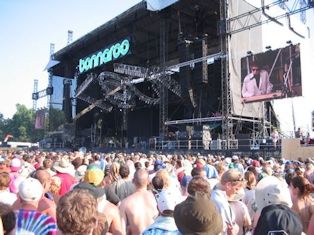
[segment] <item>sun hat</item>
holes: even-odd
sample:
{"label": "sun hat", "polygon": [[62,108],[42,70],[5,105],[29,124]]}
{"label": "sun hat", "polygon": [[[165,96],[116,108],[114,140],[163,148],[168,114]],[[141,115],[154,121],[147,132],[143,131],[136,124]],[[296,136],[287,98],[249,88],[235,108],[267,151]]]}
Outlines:
{"label": "sun hat", "polygon": [[43,194],[43,187],[41,183],[36,179],[32,178],[28,178],[24,180],[19,184],[19,191],[18,193],[21,198],[25,201],[28,202],[32,202],[39,201],[41,198]]}
{"label": "sun hat", "polygon": [[57,172],[62,173],[66,173],[72,175],[76,174],[75,173],[75,170],[73,165],[71,163],[68,156],[63,156],[59,161],[55,163],[53,167]]}
{"label": "sun hat", "polygon": [[184,201],[177,205],[174,210],[174,219],[179,231],[183,234],[188,235],[216,235],[220,234],[223,230],[223,225],[221,216],[217,210],[215,204],[209,199],[208,195],[197,192],[194,196],[190,196]]}
{"label": "sun hat", "polygon": [[283,181],[274,176],[266,176],[260,180],[256,186],[255,191],[255,200],[257,208],[258,211],[261,212],[263,208],[269,205],[276,204],[281,204],[285,205],[289,207],[292,207],[292,203],[288,185]]}

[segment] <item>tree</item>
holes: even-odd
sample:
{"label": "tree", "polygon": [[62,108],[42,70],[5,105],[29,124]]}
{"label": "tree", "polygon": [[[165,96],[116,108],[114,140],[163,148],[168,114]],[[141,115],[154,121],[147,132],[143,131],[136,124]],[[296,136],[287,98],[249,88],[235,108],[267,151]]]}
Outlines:
{"label": "tree", "polygon": [[12,119],[8,119],[6,122],[6,128],[5,126],[6,133],[9,133],[13,135],[14,139],[14,141],[19,141],[36,142],[43,138],[44,134],[44,130],[35,130],[34,125],[35,115],[32,109],[28,109],[25,105],[17,104],[16,106],[17,112],[13,115]]}

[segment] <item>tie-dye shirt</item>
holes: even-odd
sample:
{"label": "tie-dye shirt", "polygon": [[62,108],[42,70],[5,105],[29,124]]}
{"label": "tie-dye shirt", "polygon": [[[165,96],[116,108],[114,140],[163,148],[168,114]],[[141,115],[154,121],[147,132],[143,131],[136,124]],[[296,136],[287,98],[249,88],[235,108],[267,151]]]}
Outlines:
{"label": "tie-dye shirt", "polygon": [[57,233],[57,227],[55,219],[50,216],[46,215],[34,210],[29,210],[21,209],[16,212],[17,220],[17,229],[16,234],[19,235],[23,235],[27,234],[28,235],[32,234],[49,235],[56,235]]}

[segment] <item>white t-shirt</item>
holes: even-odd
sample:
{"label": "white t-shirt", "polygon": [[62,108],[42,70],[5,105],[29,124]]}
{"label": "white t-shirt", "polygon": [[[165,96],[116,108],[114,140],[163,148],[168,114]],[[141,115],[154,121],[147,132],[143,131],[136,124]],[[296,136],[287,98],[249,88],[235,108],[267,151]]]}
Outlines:
{"label": "white t-shirt", "polygon": [[16,194],[9,192],[9,190],[2,190],[4,191],[0,191],[0,202],[7,204],[11,206],[13,205],[13,204],[17,199],[17,198]]}

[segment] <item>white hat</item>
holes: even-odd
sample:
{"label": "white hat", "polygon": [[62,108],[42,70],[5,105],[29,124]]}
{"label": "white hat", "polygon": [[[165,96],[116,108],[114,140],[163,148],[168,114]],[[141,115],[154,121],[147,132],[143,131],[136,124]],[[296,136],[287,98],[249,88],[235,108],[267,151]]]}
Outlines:
{"label": "white hat", "polygon": [[75,170],[73,165],[70,162],[68,157],[67,156],[63,156],[60,160],[60,161],[55,163],[53,167],[57,172],[70,174],[71,175],[73,176],[75,174]]}
{"label": "white hat", "polygon": [[292,203],[290,193],[288,187],[288,185],[283,181],[274,176],[266,176],[257,183],[255,190],[255,199],[257,208],[259,212],[261,212],[263,208],[269,205],[276,204],[281,204],[285,205],[289,207],[292,207]]}
{"label": "white hat", "polygon": [[43,187],[40,182],[36,179],[32,178],[28,178],[24,180],[19,184],[19,191],[18,193],[21,198],[25,201],[28,202],[32,202],[39,201],[41,198],[43,194]]}
{"label": "white hat", "polygon": [[231,162],[231,158],[229,157],[225,158],[224,160],[226,164],[230,164]]}
{"label": "white hat", "polygon": [[11,161],[10,166],[11,171],[15,172],[19,170],[20,170],[21,166],[21,160],[17,158],[13,158]]}
{"label": "white hat", "polygon": [[166,210],[170,210],[174,211],[175,206],[182,201],[182,198],[174,193],[174,192],[168,189],[167,190],[163,190],[159,193],[156,196],[157,202],[157,206],[159,210],[161,213]]}
{"label": "white hat", "polygon": [[239,160],[239,157],[237,155],[233,155],[232,158],[232,160]]}

